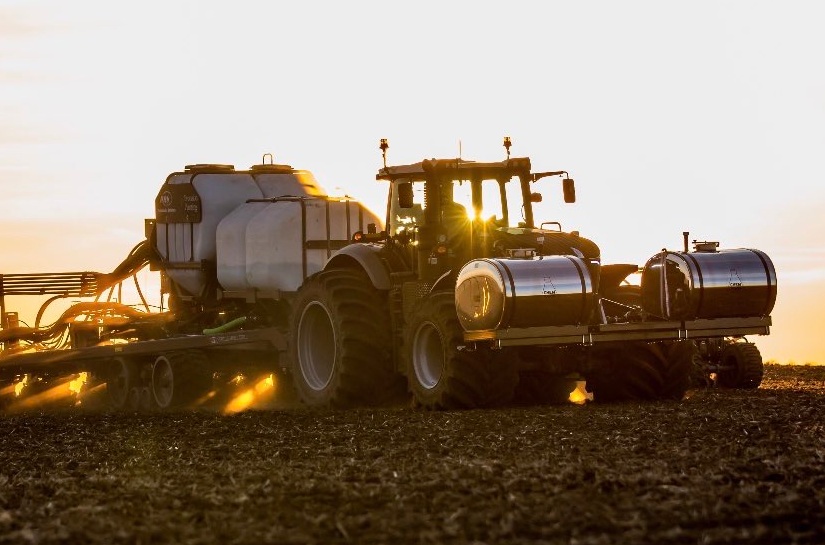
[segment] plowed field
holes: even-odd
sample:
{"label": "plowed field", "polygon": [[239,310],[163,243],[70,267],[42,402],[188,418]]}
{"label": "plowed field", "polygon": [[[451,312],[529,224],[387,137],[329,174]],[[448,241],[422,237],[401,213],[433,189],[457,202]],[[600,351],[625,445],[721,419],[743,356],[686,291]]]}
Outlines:
{"label": "plowed field", "polygon": [[0,543],[320,543],[573,543],[577,544],[644,543],[825,543],[825,366],[768,366],[761,388],[752,391],[692,390],[684,401],[609,405],[591,404],[435,413],[406,408],[343,411],[255,410],[228,415],[209,410],[156,414],[117,414],[79,410],[0,414]]}

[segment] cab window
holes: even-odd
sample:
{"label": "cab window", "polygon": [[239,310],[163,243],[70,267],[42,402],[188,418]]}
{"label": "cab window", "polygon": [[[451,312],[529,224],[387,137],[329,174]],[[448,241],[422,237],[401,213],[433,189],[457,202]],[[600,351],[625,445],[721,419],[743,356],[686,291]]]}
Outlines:
{"label": "cab window", "polygon": [[[392,184],[393,195],[391,199],[390,212],[390,236],[395,235],[402,231],[412,230],[423,221],[424,189],[424,182],[411,182],[404,180],[400,180]],[[413,206],[410,208],[400,208],[398,200],[398,185],[402,183],[411,184],[413,196]]]}

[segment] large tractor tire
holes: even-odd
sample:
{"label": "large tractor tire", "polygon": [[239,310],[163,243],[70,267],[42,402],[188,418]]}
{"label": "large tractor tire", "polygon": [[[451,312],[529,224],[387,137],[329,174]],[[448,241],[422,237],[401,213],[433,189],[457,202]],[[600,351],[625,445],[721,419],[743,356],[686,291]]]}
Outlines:
{"label": "large tractor tire", "polygon": [[660,400],[682,400],[690,384],[690,374],[697,348],[691,341],[679,341],[670,343],[649,343],[639,342],[618,344],[611,347],[602,349],[594,355],[596,360],[593,368],[586,378],[586,388],[593,394],[595,402],[614,402]]}
{"label": "large tractor tire", "polygon": [[358,271],[337,269],[322,272],[310,278],[300,291],[294,307],[290,348],[290,371],[296,392],[303,403],[311,407],[347,407],[383,405],[395,401],[399,391],[403,392],[403,379],[392,364],[390,317],[385,294],[373,287],[368,278]]}
{"label": "large tractor tire", "polygon": [[697,368],[702,368],[704,364],[698,345],[693,340],[682,340],[663,344],[663,348],[666,359],[663,375],[664,386],[660,396],[661,399],[681,400],[693,384],[693,379]]}
{"label": "large tractor tire", "polygon": [[407,322],[403,349],[407,379],[416,404],[424,409],[445,410],[503,406],[510,402],[518,379],[518,373],[515,366],[494,357],[490,349],[464,350],[462,332],[456,315],[453,291],[434,293],[423,299],[417,306]]}
{"label": "large tractor tire", "polygon": [[761,354],[755,344],[744,342],[736,342],[728,345],[722,350],[720,368],[717,377],[719,386],[730,388],[755,389],[760,386],[764,373],[764,367]]}
{"label": "large tractor tire", "polygon": [[514,398],[515,404],[528,406],[533,405],[557,405],[567,403],[571,393],[577,388],[577,379],[542,370],[524,370],[519,373],[519,382],[516,388]]}
{"label": "large tractor tire", "polygon": [[143,409],[154,408],[165,410],[183,407],[193,402],[199,397],[207,392],[212,383],[212,374],[209,369],[209,363],[205,354],[200,350],[180,350],[159,355],[155,360],[152,368],[151,385],[151,397],[145,389],[137,392],[138,398],[137,402]]}

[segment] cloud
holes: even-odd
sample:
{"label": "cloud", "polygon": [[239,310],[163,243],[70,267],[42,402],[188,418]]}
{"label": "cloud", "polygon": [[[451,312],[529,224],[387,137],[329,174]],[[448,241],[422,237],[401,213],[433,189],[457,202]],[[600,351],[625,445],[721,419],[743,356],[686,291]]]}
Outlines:
{"label": "cloud", "polygon": [[[42,122],[32,120],[26,121],[14,118],[18,116],[11,115],[5,120],[0,128],[0,145],[5,146],[17,147],[23,145],[38,145],[50,142],[60,141],[66,139],[55,127],[51,127]],[[0,167],[7,164],[4,160],[4,154],[0,150]],[[3,76],[0,72],[0,81],[3,81]]]}
{"label": "cloud", "polygon": [[793,285],[822,284],[825,280],[825,269],[820,268],[818,269],[794,270],[777,272],[778,282],[780,286]]}
{"label": "cloud", "polygon": [[30,10],[25,8],[10,6],[0,6],[0,34],[5,38],[26,37],[35,35],[44,30],[44,26],[39,24],[32,23],[29,18]]}
{"label": "cloud", "polygon": [[4,126],[0,132],[0,145],[7,145],[16,146],[28,143],[30,144],[37,143],[39,139],[34,133],[34,132],[24,127],[10,123],[5,123]]}
{"label": "cloud", "polygon": [[0,64],[0,83],[6,84],[24,83],[44,78],[34,74],[29,65],[30,60],[37,59],[37,45],[41,38],[51,36],[67,28],[65,24],[56,20],[54,12],[37,6],[26,6],[22,5],[0,6]]}
{"label": "cloud", "polygon": [[28,10],[7,6],[0,6],[0,34],[3,38],[0,42],[0,82],[4,85],[22,83],[29,80],[29,75],[26,70],[14,65],[20,59],[18,51],[21,40],[39,35],[40,31],[38,26],[30,22],[25,14]]}

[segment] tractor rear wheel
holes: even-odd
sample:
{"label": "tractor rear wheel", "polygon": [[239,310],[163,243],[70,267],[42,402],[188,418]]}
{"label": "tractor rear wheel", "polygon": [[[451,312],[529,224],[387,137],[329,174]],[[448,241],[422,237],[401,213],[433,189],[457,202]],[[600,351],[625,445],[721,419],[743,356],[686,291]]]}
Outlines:
{"label": "tractor rear wheel", "polygon": [[404,347],[405,370],[415,403],[426,409],[461,409],[500,406],[510,402],[518,379],[517,367],[493,357],[490,349],[464,350],[462,332],[456,315],[453,291],[432,294],[421,301],[411,315],[405,333]]}
{"label": "tractor rear wheel", "polygon": [[310,278],[300,290],[294,308],[290,349],[291,374],[296,391],[304,404],[314,407],[339,407],[370,406],[386,404],[403,383],[392,365],[390,317],[384,293],[374,287],[366,276],[358,271],[339,269],[322,272]]}
{"label": "tractor rear wheel", "polygon": [[764,367],[761,354],[755,344],[744,342],[734,342],[725,347],[722,352],[720,369],[717,375],[717,379],[720,386],[728,388],[755,389],[760,386],[764,373]]}

